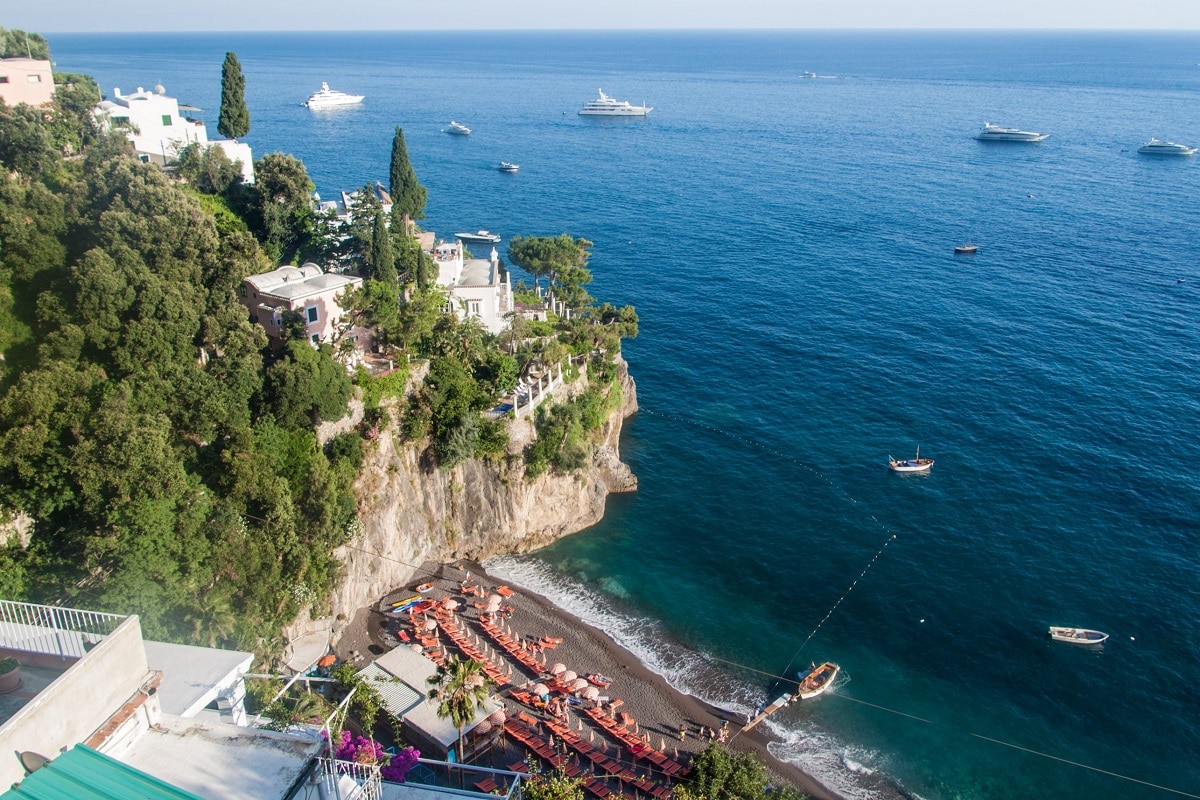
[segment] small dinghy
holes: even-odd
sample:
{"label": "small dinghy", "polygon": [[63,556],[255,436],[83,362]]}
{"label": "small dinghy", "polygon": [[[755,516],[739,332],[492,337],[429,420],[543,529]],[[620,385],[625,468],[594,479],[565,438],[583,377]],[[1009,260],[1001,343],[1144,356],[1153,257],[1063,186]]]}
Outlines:
{"label": "small dinghy", "polygon": [[1067,627],[1050,626],[1049,634],[1053,640],[1079,644],[1099,644],[1109,639],[1109,634],[1100,631],[1087,629]]}
{"label": "small dinghy", "polygon": [[797,694],[799,698],[805,700],[814,698],[828,690],[833,684],[841,668],[833,662],[826,662],[818,666],[814,666],[808,674],[800,681]]}

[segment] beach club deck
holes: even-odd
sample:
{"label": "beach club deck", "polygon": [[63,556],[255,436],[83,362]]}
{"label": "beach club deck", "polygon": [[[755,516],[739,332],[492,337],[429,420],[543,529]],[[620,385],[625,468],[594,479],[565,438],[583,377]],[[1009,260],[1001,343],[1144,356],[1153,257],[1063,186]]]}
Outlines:
{"label": "beach club deck", "polygon": [[[600,689],[559,662],[548,668],[546,654],[564,641],[552,636],[521,636],[513,633],[508,619],[514,610],[504,602],[515,594],[511,588],[501,585],[490,591],[466,581],[443,590],[430,588],[427,598],[403,611],[399,638],[411,656],[428,658],[431,670],[446,661],[451,649],[476,662],[511,702],[502,725],[503,733],[524,748],[528,763],[563,769],[569,776],[581,778],[588,794],[600,798],[612,796],[666,800],[671,794],[671,781],[687,772],[683,764],[666,754],[666,741],[660,736],[657,749],[649,733],[639,731],[637,721],[627,714],[617,714],[623,700],[600,695]],[[515,771],[523,771],[526,761],[508,765]]]}

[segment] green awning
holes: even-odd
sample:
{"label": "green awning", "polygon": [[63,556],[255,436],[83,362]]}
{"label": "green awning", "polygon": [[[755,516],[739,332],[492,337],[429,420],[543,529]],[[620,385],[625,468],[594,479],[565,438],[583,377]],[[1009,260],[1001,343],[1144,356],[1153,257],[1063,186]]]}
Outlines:
{"label": "green awning", "polygon": [[198,796],[175,787],[161,780],[109,757],[83,744],[78,744],[73,749],[56,757],[26,777],[15,787],[0,796],[0,800],[204,800]]}

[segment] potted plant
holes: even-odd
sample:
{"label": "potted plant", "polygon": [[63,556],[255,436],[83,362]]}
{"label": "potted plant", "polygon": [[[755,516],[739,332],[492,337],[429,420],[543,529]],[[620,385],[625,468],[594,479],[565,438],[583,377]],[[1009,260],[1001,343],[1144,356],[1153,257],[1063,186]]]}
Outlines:
{"label": "potted plant", "polygon": [[6,694],[16,690],[21,684],[21,677],[19,663],[14,657],[4,657],[0,659],[0,694]]}

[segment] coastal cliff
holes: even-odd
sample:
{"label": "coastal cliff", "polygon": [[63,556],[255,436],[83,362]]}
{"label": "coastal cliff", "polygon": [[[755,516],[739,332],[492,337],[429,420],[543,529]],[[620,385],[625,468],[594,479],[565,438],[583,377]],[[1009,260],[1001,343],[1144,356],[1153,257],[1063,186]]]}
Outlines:
{"label": "coastal cliff", "polygon": [[[623,359],[618,358],[618,383],[622,400],[599,432],[588,466],[571,474],[546,473],[527,481],[521,461],[496,465],[473,459],[444,472],[424,462],[420,446],[398,442],[393,430],[385,431],[365,461],[356,485],[363,533],[335,552],[346,570],[329,608],[332,619],[347,620],[388,592],[414,579],[421,562],[484,558],[501,553],[529,552],[594,524],[602,518],[608,493],[635,491],[638,481],[619,456],[619,440],[624,419],[637,411],[636,386]],[[532,438],[532,422],[528,416],[510,422],[511,452],[517,453]],[[558,387],[559,400],[572,395],[587,385],[585,374],[575,382]],[[313,624],[302,618],[289,628],[290,639],[314,628]],[[332,635],[336,638],[342,625],[334,624]]]}

